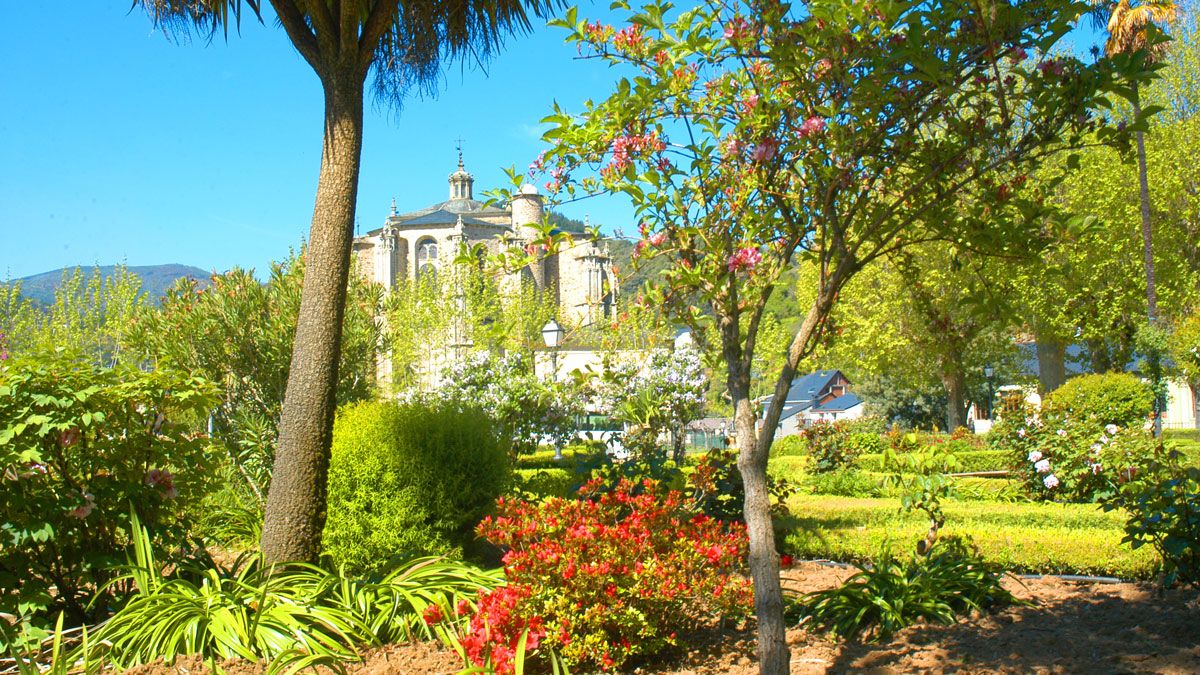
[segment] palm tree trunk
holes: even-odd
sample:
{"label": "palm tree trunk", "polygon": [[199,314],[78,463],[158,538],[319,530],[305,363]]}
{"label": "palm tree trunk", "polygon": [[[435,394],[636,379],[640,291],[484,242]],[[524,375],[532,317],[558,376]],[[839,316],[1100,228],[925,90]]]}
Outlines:
{"label": "palm tree trunk", "polygon": [[325,93],[324,141],[317,195],[306,254],[300,310],[283,408],[272,482],[266,505],[261,546],[266,562],[317,561],[325,518],[327,474],[336,401],[336,390],[363,134],[363,79],[348,72],[322,76]]}
{"label": "palm tree trunk", "polygon": [[[1139,191],[1144,260],[1146,279],[1147,311],[1151,325],[1157,321],[1158,315],[1155,273],[1153,255],[1150,200],[1144,135],[1143,131],[1136,131],[1136,138],[1138,165]],[[1135,117],[1140,117],[1141,111],[1137,89],[1135,84],[1133,103]]]}

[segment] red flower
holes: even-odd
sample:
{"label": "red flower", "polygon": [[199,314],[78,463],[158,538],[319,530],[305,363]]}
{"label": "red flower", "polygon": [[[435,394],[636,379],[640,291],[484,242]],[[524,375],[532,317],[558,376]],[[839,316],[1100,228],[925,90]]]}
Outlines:
{"label": "red flower", "polygon": [[793,566],[794,562],[793,556],[786,554],[782,554],[780,557],[780,565],[785,568],[789,568]]}
{"label": "red flower", "polygon": [[422,617],[425,623],[431,626],[441,622],[445,618],[440,606],[435,604],[430,604],[422,613]]}

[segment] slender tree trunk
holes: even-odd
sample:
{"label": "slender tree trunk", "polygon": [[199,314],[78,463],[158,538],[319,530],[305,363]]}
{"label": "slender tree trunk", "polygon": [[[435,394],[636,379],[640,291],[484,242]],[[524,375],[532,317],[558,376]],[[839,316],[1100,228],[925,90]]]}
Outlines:
{"label": "slender tree trunk", "polygon": [[297,328],[281,420],[272,484],[267,500],[261,545],[266,562],[317,561],[326,513],[326,489],[342,331],[362,145],[363,119],[363,79],[347,67],[345,71],[322,76],[325,93],[324,139],[318,189],[305,260],[305,270]]}
{"label": "slender tree trunk", "polygon": [[735,436],[738,450],[738,467],[743,480],[745,493],[744,514],[749,540],[749,565],[753,582],[758,635],[757,653],[761,675],[786,675],[789,671],[790,654],[786,641],[779,562],[770,510],[770,495],[766,470],[768,452],[758,440],[757,421],[750,398],[750,374],[735,360],[728,360],[729,391],[733,399]]}
{"label": "slender tree trunk", "polygon": [[1036,350],[1038,362],[1039,387],[1040,393],[1044,396],[1050,393],[1066,382],[1065,358],[1066,354],[1066,343],[1038,334],[1036,338]]}
{"label": "slender tree trunk", "polygon": [[[1138,162],[1139,191],[1144,260],[1146,279],[1147,311],[1150,324],[1157,322],[1158,314],[1155,272],[1153,254],[1150,199],[1148,181],[1148,175],[1144,135],[1143,131],[1136,131],[1136,138]],[[1135,84],[1133,102],[1134,116],[1140,116],[1141,112],[1138,92]]]}
{"label": "slender tree trunk", "polygon": [[944,366],[942,377],[943,386],[947,395],[947,407],[946,414],[947,432],[953,433],[957,428],[966,426],[967,401],[966,392],[966,381],[965,374],[955,366]]}
{"label": "slender tree trunk", "polygon": [[1200,382],[1191,382],[1189,386],[1193,400],[1194,427],[1200,430]]}

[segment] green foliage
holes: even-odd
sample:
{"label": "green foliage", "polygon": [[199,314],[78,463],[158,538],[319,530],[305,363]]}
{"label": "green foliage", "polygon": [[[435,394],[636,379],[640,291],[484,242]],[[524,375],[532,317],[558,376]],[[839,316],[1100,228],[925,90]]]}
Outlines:
{"label": "green foliage", "polygon": [[[1008,470],[1011,465],[1011,456],[1007,450],[985,450],[953,451],[956,462],[955,472],[969,473],[973,472]],[[853,464],[857,469],[868,472],[885,472],[884,459],[884,453],[859,455]]]}
{"label": "green foliage", "polygon": [[[729,522],[740,522],[745,517],[745,494],[744,483],[738,467],[736,454],[731,450],[723,448],[714,448],[704,455],[687,477],[687,493],[697,509],[708,516]],[[780,516],[787,514],[787,500],[796,490],[795,485],[787,479],[769,474],[767,482],[772,515]]]}
{"label": "green foliage", "polygon": [[62,350],[74,357],[101,365],[112,365],[118,362],[136,363],[139,355],[130,352],[130,332],[150,309],[142,293],[141,280],[122,265],[107,275],[100,274],[99,268],[86,273],[79,268],[63,270],[61,279],[54,292],[53,303],[38,307],[22,296],[20,283],[0,284],[0,334],[6,335],[7,351],[13,355],[36,355]]}
{"label": "green foliage", "polygon": [[1073,378],[1050,394],[1044,404],[1043,412],[1049,416],[1071,416],[1089,420],[1099,425],[1114,424],[1121,427],[1141,428],[1150,416],[1153,403],[1153,393],[1148,385],[1134,375],[1126,373],[1085,374]]}
{"label": "green foliage", "polygon": [[47,626],[56,611],[65,611],[72,626],[102,617],[126,589],[109,583],[130,534],[129,511],[131,503],[158,542],[174,551],[186,544],[189,512],[211,488],[216,451],[198,430],[206,410],[217,401],[214,387],[203,379],[169,370],[144,371],[129,366],[99,367],[62,351],[0,361],[0,599],[0,610],[35,628]]}
{"label": "green foliage", "polygon": [[[163,298],[160,311],[146,313],[130,338],[142,355],[156,362],[199,374],[222,386],[222,399],[212,412],[213,433],[228,449],[225,480],[227,492],[218,503],[240,502],[239,508],[262,508],[268,489],[280,416],[289,372],[305,268],[303,250],[282,262],[273,263],[266,283],[259,283],[252,271],[238,268],[213,276],[205,287],[190,279],[181,279]],[[347,297],[338,374],[337,399],[339,403],[368,399],[374,394],[375,350],[381,333],[374,316],[379,300],[379,289],[352,272]]]}
{"label": "green foliage", "polygon": [[988,609],[1013,602],[1015,598],[1001,584],[1003,569],[984,560],[959,539],[943,539],[926,555],[917,555],[905,561],[898,560],[885,549],[869,566],[863,566],[840,587],[812,593],[802,600],[802,614],[812,621],[812,625],[826,628],[832,635],[851,639],[864,635],[877,639],[885,639],[901,628],[922,620],[952,625],[960,614]]}
{"label": "green foliage", "polygon": [[812,468],[816,473],[831,471],[847,466],[853,461],[857,448],[850,443],[843,423],[818,421],[796,434],[803,437],[807,447],[807,451],[812,460]]}
{"label": "green foliage", "polygon": [[474,526],[509,485],[511,471],[507,443],[502,440],[492,421],[482,412],[448,403],[424,405],[377,402],[352,404],[339,410],[335,425],[329,476],[328,518],[323,539],[326,553],[339,565],[354,573],[375,572],[388,568],[392,557],[419,554],[457,554],[472,543]]}
{"label": "green foliage", "polygon": [[550,497],[566,498],[571,496],[574,490],[580,483],[579,477],[573,470],[560,468],[545,468],[541,469],[517,469],[514,473],[514,483],[511,491],[520,498],[530,500],[535,500]]}
{"label": "green foliage", "polygon": [[899,488],[902,512],[918,511],[925,514],[929,522],[929,530],[924,540],[917,543],[917,554],[928,555],[936,540],[939,530],[946,522],[941,503],[953,494],[953,482],[947,474],[957,469],[957,460],[945,445],[930,445],[916,452],[898,454],[889,450],[885,454],[884,465],[889,471],[885,484]]}
{"label": "green foliage", "polygon": [[805,479],[802,484],[814,494],[831,495],[853,497],[878,497],[885,496],[888,491],[882,480],[882,476],[850,468],[844,468],[838,470],[813,474]]}
{"label": "green foliage", "polygon": [[[943,537],[970,537],[985,559],[1012,571],[1039,573],[1094,574],[1130,579],[1151,579],[1158,568],[1158,556],[1148,547],[1136,550],[1122,542],[1126,517],[1121,512],[1104,513],[1092,505],[951,500],[942,505],[948,521],[943,531]],[[797,557],[869,562],[885,543],[916,542],[926,535],[929,521],[920,513],[899,513],[899,498],[866,499],[797,494],[788,501],[792,516],[779,520],[783,532],[781,548]]]}
{"label": "green foliage", "polygon": [[135,559],[130,563],[128,578],[138,589],[132,600],[99,629],[94,638],[104,647],[86,655],[91,662],[103,658],[121,669],[162,659],[169,663],[182,654],[198,654],[213,661],[231,658],[272,661],[269,670],[298,669],[320,665],[338,667],[341,662],[358,660],[359,647],[436,636],[423,617],[432,605],[448,614],[459,601],[468,601],[476,592],[493,587],[498,580],[495,574],[482,572],[460,562],[434,558],[406,559],[377,582],[366,582],[304,564],[265,569],[257,558],[237,562],[233,569],[182,566],[168,571],[156,563],[149,541],[144,535],[134,539]]}
{"label": "green foliage", "polygon": [[870,415],[866,415],[861,417],[845,420],[843,423],[847,433],[859,435],[881,435],[886,433],[889,428],[888,421],[884,418],[880,416]]}
{"label": "green foliage", "polygon": [[807,444],[803,435],[797,434],[792,434],[775,440],[772,445],[770,453],[772,457],[780,457],[807,456]]}
{"label": "green foliage", "polygon": [[1104,506],[1105,510],[1124,509],[1129,515],[1125,528],[1125,540],[1136,549],[1150,543],[1159,556],[1164,574],[1163,582],[1166,587],[1177,582],[1200,587],[1200,468],[1184,465],[1178,452],[1166,452],[1142,467]]}

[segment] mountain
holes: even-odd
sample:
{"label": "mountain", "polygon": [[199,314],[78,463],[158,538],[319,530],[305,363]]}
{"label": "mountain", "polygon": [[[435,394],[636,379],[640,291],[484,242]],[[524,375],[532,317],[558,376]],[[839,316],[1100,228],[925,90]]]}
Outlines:
{"label": "mountain", "polygon": [[[142,280],[142,291],[156,302],[180,277],[190,277],[206,282],[211,275],[208,271],[192,266],[177,264],[126,267],[128,271],[136,275]],[[75,268],[62,268],[14,280],[20,284],[22,295],[36,302],[44,305],[53,304],[55,291],[61,282],[64,274],[72,274]],[[87,278],[98,271],[103,279],[112,275],[117,266],[110,266],[79,267]]]}

